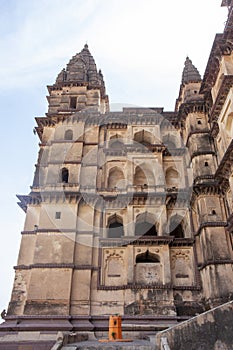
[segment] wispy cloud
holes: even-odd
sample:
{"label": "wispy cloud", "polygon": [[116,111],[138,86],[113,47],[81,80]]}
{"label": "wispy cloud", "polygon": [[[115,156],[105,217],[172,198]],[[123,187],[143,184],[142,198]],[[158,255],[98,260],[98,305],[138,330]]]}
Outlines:
{"label": "wispy cloud", "polygon": [[[213,27],[220,26],[224,21],[220,19],[216,23],[215,12],[220,13],[218,0],[214,5],[212,0],[198,0],[187,7],[187,1],[181,0],[177,2],[170,0],[163,2],[158,2],[153,0],[135,1],[111,0],[107,1],[95,0],[53,0],[31,1],[23,0],[15,3],[15,8],[9,3],[10,10],[5,9],[2,14],[3,22],[13,23],[13,29],[8,25],[9,31],[3,33],[0,39],[1,52],[0,65],[5,68],[0,70],[0,79],[5,82],[4,88],[23,85],[40,83],[57,74],[71,56],[81,49],[86,40],[104,72],[106,78],[110,71],[117,70],[117,76],[128,82],[130,88],[134,86],[137,78],[144,79],[149,86],[156,81],[162,85],[167,76],[173,77],[174,71],[180,76],[184,59],[187,53],[191,55],[196,65],[201,61],[199,69],[204,70],[203,55],[207,57],[210,46],[210,32],[213,36]],[[210,2],[212,7],[208,27],[206,25],[206,15],[210,8]],[[200,59],[200,50],[202,54]],[[133,80],[133,84],[129,83]]]}

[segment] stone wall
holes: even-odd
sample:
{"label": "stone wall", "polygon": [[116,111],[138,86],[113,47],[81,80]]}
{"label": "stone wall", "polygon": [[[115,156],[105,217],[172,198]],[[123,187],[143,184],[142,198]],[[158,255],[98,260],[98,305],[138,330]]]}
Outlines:
{"label": "stone wall", "polygon": [[163,349],[161,342],[162,337],[167,342],[171,350],[222,350],[233,350],[233,340],[232,336],[233,332],[233,301],[230,302],[225,304],[195,317],[165,331],[158,333],[156,337],[156,344],[158,349]]}

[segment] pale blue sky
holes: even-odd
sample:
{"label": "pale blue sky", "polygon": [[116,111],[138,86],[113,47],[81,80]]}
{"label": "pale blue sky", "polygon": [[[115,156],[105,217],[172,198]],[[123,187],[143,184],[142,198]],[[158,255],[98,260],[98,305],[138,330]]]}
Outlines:
{"label": "pale blue sky", "polygon": [[111,103],[124,103],[148,106],[161,106],[168,110],[173,110],[179,88],[185,56],[189,56],[202,75],[204,71],[215,34],[223,31],[227,10],[220,7],[221,0],[170,0],[164,1],[146,0],[19,0],[0,0],[0,68],[1,143],[1,182],[0,241],[1,245],[0,264],[0,311],[8,305],[14,276],[13,267],[16,263],[25,214],[17,205],[16,194],[27,194],[30,190],[37,156],[39,139],[32,132],[35,125],[34,116],[42,116],[47,112],[46,86],[53,83],[57,75],[75,53],[80,51],[87,40],[91,52],[96,60],[97,66],[102,69]]}

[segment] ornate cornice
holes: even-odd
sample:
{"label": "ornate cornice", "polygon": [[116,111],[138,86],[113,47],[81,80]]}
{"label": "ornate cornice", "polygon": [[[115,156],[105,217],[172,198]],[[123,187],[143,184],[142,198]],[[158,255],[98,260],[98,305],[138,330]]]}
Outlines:
{"label": "ornate cornice", "polygon": [[210,227],[225,227],[227,226],[227,222],[225,221],[211,221],[209,222],[205,221],[207,222],[202,222],[199,227],[196,233],[195,232],[195,236],[196,236],[200,235],[203,228]]}
{"label": "ornate cornice", "polygon": [[112,286],[98,285],[97,288],[99,290],[122,290],[126,289],[137,290],[143,289],[166,290],[200,290],[200,286],[194,285],[179,286],[171,284],[165,284],[167,285],[159,284],[152,284],[154,283],[148,284],[143,284],[134,283],[125,285],[117,286]]}
{"label": "ornate cornice", "polygon": [[36,224],[34,230],[30,230],[22,231],[21,232],[22,235],[34,235],[43,234],[43,233],[47,235],[50,234],[55,235],[53,234],[62,235],[69,233],[81,235],[88,235],[92,236],[96,234],[95,233],[94,230],[90,231],[82,231],[75,229],[66,229],[62,228],[58,229],[40,229]]}
{"label": "ornate cornice", "polygon": [[[209,181],[207,182],[213,184],[213,182],[215,182],[215,176],[211,174],[207,175],[201,175],[194,177],[194,185],[199,185],[198,182],[201,181],[209,180],[213,180],[213,181]],[[203,184],[202,182],[201,184]]]}
{"label": "ornate cornice", "polygon": [[197,100],[197,101],[182,103],[179,109],[179,118],[180,120],[184,120],[187,116],[188,114],[193,113],[206,113],[208,110],[207,106],[204,100]]}
{"label": "ornate cornice", "polygon": [[210,132],[210,130],[208,129],[203,129],[201,130],[194,130],[190,131],[187,137],[186,145],[187,145],[190,137],[194,135],[201,134],[209,134]]}
{"label": "ornate cornice", "polygon": [[211,182],[207,183],[204,183],[196,185],[193,186],[193,192],[196,196],[205,195],[219,195],[223,193],[222,191],[223,190],[219,188],[217,180],[215,183]]}
{"label": "ornate cornice", "polygon": [[36,194],[22,195],[17,195],[17,198],[21,201],[17,203],[26,213],[27,207],[29,204],[36,205],[40,204],[42,200],[42,199],[39,193],[34,193]]}
{"label": "ornate cornice", "polygon": [[127,124],[125,123],[116,122],[112,123],[106,124],[102,126],[100,126],[105,128],[108,129],[118,129],[122,130],[127,129]]}
{"label": "ornate cornice", "polygon": [[233,13],[232,8],[229,12],[228,17],[224,31],[222,34],[216,34],[214,41],[206,68],[201,88],[199,93],[203,93],[207,96],[214,85],[216,81],[217,75],[218,77],[221,61],[222,55],[231,55],[233,48],[233,42],[232,38],[233,28]]}
{"label": "ornate cornice", "polygon": [[147,236],[138,237],[136,236],[129,236],[131,237],[111,238],[102,238],[99,240],[100,244],[100,247],[109,247],[122,246],[133,245],[148,246],[146,245],[155,246],[161,245],[178,246],[182,246],[184,247],[189,246],[193,246],[194,242],[195,242],[194,239],[190,238],[176,238],[173,236],[153,236],[155,237]]}
{"label": "ornate cornice", "polygon": [[225,152],[223,157],[217,169],[215,176],[216,178],[220,178],[220,179],[224,178],[228,180],[232,172],[233,156],[233,141],[232,139],[226,151]]}
{"label": "ornate cornice", "polygon": [[19,205],[25,212],[29,204],[38,205],[43,202],[78,203],[82,198],[87,202],[94,206],[98,205],[99,201],[104,202],[105,207],[112,208],[126,207],[129,205],[170,205],[170,207],[174,204],[184,204],[186,205],[191,195],[191,188],[164,188],[164,185],[151,186],[145,187],[141,186],[141,190],[137,188],[137,189],[130,188],[130,190],[126,188],[119,189],[97,188],[94,186],[86,186],[80,187],[79,184],[62,184],[49,185],[38,187],[32,186],[32,192],[28,195],[25,196],[21,195],[17,197],[20,199]]}
{"label": "ornate cornice", "polygon": [[233,265],[233,260],[229,259],[220,259],[222,260],[217,261],[219,260],[209,260],[201,265],[199,266],[198,267],[199,271],[200,271],[209,266],[218,265]]}
{"label": "ornate cornice", "polygon": [[204,155],[210,155],[208,154],[212,155],[216,155],[216,152],[211,150],[206,151],[208,150],[204,151],[196,151],[192,153],[190,157],[191,157],[191,161],[194,157],[196,157]]}
{"label": "ornate cornice", "polygon": [[210,112],[209,117],[210,122],[214,122],[218,121],[219,116],[221,112],[223,106],[225,102],[230,89],[232,88],[233,84],[233,75],[227,75],[225,76],[224,77],[222,83],[215,101],[213,106],[212,107]]}
{"label": "ornate cornice", "polygon": [[16,270],[27,270],[36,269],[49,268],[64,269],[71,268],[69,269],[82,270],[98,270],[98,267],[96,267],[92,265],[77,265],[70,263],[39,263],[37,264],[24,265],[20,265],[14,266],[15,271]]}

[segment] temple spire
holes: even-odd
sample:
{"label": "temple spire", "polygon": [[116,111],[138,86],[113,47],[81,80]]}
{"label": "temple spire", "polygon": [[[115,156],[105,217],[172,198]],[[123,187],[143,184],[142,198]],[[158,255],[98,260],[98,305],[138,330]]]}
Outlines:
{"label": "temple spire", "polygon": [[194,66],[192,62],[189,58],[188,56],[186,57],[185,66],[183,70],[182,77],[182,83],[185,84],[193,82],[200,82],[201,80],[201,76],[199,72],[195,66]]}
{"label": "temple spire", "polygon": [[103,91],[104,85],[103,77],[99,75],[96,65],[95,61],[89,50],[87,43],[86,43],[83,48],[80,52],[73,56],[67,65],[67,67],[62,70],[59,74],[56,80],[56,84],[69,83],[69,82],[87,85],[90,85],[90,87],[101,87]]}
{"label": "temple spire", "polygon": [[[94,59],[88,47],[87,42],[80,52],[75,54],[69,61],[65,69],[64,67],[58,75],[54,84],[48,87],[49,93],[48,99],[49,105],[48,113],[53,115],[58,113],[62,113],[65,111],[67,115],[75,113],[78,111],[90,108],[94,108],[102,113],[104,113],[109,110],[109,104],[108,97],[106,94],[104,79],[102,72],[98,70]],[[61,91],[60,95],[57,91]]]}

